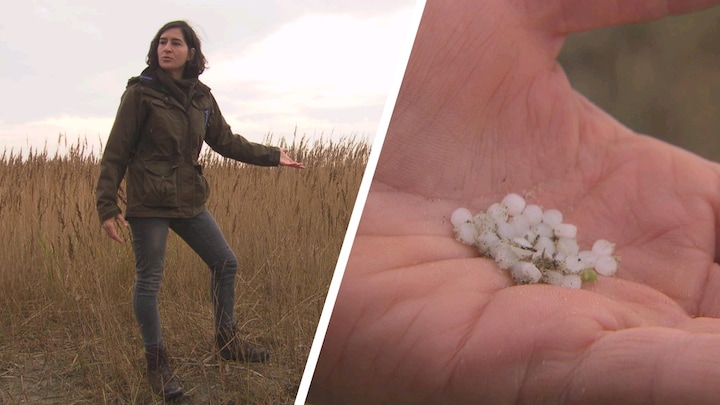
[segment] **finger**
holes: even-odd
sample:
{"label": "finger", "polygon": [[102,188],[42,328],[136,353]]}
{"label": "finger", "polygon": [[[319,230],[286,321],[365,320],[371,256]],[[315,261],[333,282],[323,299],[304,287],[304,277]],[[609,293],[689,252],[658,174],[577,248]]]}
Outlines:
{"label": "finger", "polygon": [[648,21],[654,20],[669,16],[683,14],[711,7],[720,3],[718,0],[619,0],[615,1],[595,0],[557,0],[553,1],[537,0],[523,2],[529,14],[551,25],[551,32],[558,34],[566,34],[615,25]]}
{"label": "finger", "polygon": [[111,236],[111,238],[119,243],[124,243],[124,240],[115,230]]}
{"label": "finger", "polygon": [[720,396],[720,386],[716,383],[720,377],[720,370],[712,353],[720,352],[720,334],[693,334],[682,331],[663,328],[638,328],[615,332],[599,340],[572,374],[570,383],[566,389],[566,401],[572,403],[646,403],[650,402],[708,404],[715,403]]}
{"label": "finger", "polygon": [[125,218],[122,214],[118,214],[116,217],[117,221],[121,224],[126,227],[130,226],[129,225]]}
{"label": "finger", "polygon": [[281,159],[280,164],[282,166],[297,168],[305,168],[305,166],[303,163],[297,162],[292,159],[288,157],[286,157]]}
{"label": "finger", "polygon": [[[629,404],[661,403],[672,404],[688,403],[697,404],[712,404],[720,397],[720,386],[713,382],[720,378],[720,369],[711,353],[717,353],[720,348],[720,322],[715,319],[701,319],[678,323],[683,329],[655,326],[634,327],[626,329],[591,332],[596,328],[595,321],[575,323],[568,329],[541,330],[530,327],[526,332],[514,328],[513,335],[496,335],[516,346],[514,350],[502,350],[456,363],[452,373],[459,376],[474,375],[496,376],[496,381],[486,378],[487,382],[459,378],[450,382],[444,393],[453,393],[444,397],[449,403],[491,402],[516,403]],[[482,333],[485,342],[496,333],[484,329]],[[468,356],[476,344],[467,344]],[[535,340],[522,340],[523,334]],[[578,330],[586,331],[573,337]],[[552,347],[548,347],[544,342],[552,342]],[[606,318],[612,322],[618,318]],[[523,359],[517,363],[512,359]]]}
{"label": "finger", "polygon": [[114,229],[110,232],[108,232],[108,236],[113,240],[120,243],[123,243],[124,241],[117,232]]}
{"label": "finger", "polygon": [[[510,392],[516,392],[519,397],[513,398],[499,382],[482,387],[477,381],[459,380],[454,384],[455,392],[449,402],[462,403],[481,398],[507,398],[507,402],[526,402],[531,398],[540,403],[603,404],[638,404],[653,403],[676,404],[715,404],[720,396],[720,386],[716,382],[720,377],[720,370],[712,353],[720,351],[720,336],[717,332],[717,319],[711,333],[693,333],[681,330],[658,327],[631,328],[607,333],[575,359],[570,359],[570,352],[564,354],[569,361],[558,360],[551,352],[536,352],[515,385],[510,385]],[[458,365],[453,372],[458,375],[471,375],[483,366],[469,361]],[[501,375],[503,371],[498,369],[496,374]]]}
{"label": "finger", "polygon": [[111,239],[116,241],[120,243],[124,243],[124,240],[117,232],[115,225],[111,222],[108,222],[103,225],[103,227],[107,234]]}

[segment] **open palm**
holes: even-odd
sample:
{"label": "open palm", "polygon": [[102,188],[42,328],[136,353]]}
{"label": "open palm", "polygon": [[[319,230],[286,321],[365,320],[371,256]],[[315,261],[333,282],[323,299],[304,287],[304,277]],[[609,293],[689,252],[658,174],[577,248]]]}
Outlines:
{"label": "open palm", "polygon": [[[630,131],[573,91],[555,58],[567,33],[683,12],[702,6],[700,1],[615,1],[540,1],[444,2],[428,1],[311,386],[310,400],[343,403],[717,403],[720,399],[720,319],[720,268],[716,262],[718,219],[720,204],[720,167],[684,151]],[[469,247],[455,241],[448,215],[461,205],[477,212],[511,192],[522,193],[529,202],[563,211],[566,222],[577,224],[579,244],[586,249],[599,237],[613,241],[622,261],[616,277],[600,279],[578,291],[549,285],[514,285],[507,273]]]}

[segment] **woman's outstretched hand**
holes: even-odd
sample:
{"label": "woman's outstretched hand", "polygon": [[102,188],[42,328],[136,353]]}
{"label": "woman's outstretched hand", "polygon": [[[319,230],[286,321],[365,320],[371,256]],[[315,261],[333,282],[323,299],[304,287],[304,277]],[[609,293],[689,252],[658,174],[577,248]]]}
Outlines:
{"label": "woman's outstretched hand", "polygon": [[[577,403],[581,404],[712,403],[720,402],[720,267],[717,263],[720,198],[720,166],[689,153],[629,130],[573,90],[555,59],[567,34],[615,24],[643,21],[697,10],[719,1],[671,0],[534,0],[454,1],[428,0],[311,386],[309,400],[313,403]],[[473,248],[455,241],[449,215],[461,205],[477,212],[511,192],[522,194],[532,203],[564,211],[566,222],[576,224],[581,248],[601,238],[615,242],[621,261],[616,277],[602,277],[578,290],[542,284],[517,286],[490,259],[479,257]]]}
{"label": "woman's outstretched hand", "polygon": [[290,157],[287,153],[287,149],[281,149],[280,152],[280,165],[283,166],[291,167],[295,168],[304,169],[305,165],[302,163],[296,161]]}

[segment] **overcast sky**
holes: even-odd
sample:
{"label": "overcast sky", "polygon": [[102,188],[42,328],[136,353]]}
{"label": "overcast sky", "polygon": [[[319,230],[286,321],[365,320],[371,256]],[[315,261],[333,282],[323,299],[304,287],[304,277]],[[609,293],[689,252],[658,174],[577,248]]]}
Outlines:
{"label": "overcast sky", "polygon": [[280,0],[206,0],[202,1],[158,0],[104,2],[93,0],[32,0],[16,2],[0,16],[0,143],[4,150],[43,146],[47,142],[48,150],[54,150],[61,132],[68,140],[85,139],[93,146],[105,141],[127,80],[143,71],[150,40],[164,23],[178,19],[188,20],[200,36],[209,67],[200,77],[212,90],[226,119],[235,131],[258,143],[270,132],[274,139],[291,137],[296,126],[299,135],[337,139],[343,136],[357,136],[373,140],[388,91],[402,68],[399,58],[412,41],[415,27],[411,27],[415,0],[316,0],[302,1]]}

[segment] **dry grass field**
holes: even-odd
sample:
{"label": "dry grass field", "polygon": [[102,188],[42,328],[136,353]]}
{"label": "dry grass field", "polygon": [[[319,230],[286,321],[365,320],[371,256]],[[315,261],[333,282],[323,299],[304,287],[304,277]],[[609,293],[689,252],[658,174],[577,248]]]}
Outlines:
{"label": "dry grass field", "polygon": [[[247,336],[270,349],[273,357],[263,366],[218,361],[213,355],[212,317],[209,296],[209,270],[180,239],[170,233],[160,304],[165,340],[188,397],[177,403],[208,404],[286,404],[294,400],[369,153],[369,144],[349,139],[334,143],[325,142],[309,145],[304,140],[288,146],[290,155],[307,164],[307,170],[245,166],[207,154],[205,165],[212,192],[208,205],[241,262],[237,283],[236,315]],[[94,188],[98,173],[98,158],[85,154],[83,145],[76,145],[66,157],[34,152],[26,161],[7,153],[0,157],[0,291],[0,304],[3,316],[0,322],[0,404],[149,404],[158,402],[145,381],[143,350],[131,308],[134,267],[129,232],[125,231],[126,244],[112,242],[102,233],[95,210]]]}

